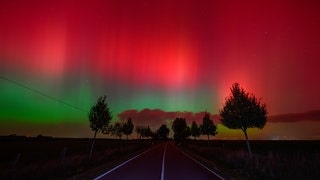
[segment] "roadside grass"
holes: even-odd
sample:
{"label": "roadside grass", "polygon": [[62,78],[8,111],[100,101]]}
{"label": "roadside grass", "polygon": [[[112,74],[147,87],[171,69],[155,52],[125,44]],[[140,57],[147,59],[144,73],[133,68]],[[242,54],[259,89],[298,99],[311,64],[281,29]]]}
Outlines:
{"label": "roadside grass", "polygon": [[97,139],[95,145],[93,156],[90,162],[88,159],[89,150],[91,143],[91,139],[57,139],[41,140],[30,139],[32,140],[18,141],[8,141],[0,142],[1,146],[0,152],[0,179],[81,179],[91,179],[100,173],[98,172],[109,168],[129,157],[150,147],[152,143],[151,140],[124,140],[102,139]]}
{"label": "roadside grass", "polygon": [[254,147],[254,154],[250,157],[245,148],[245,142],[239,141],[211,141],[209,146],[206,141],[190,141],[183,146],[183,150],[192,155],[198,160],[214,170],[216,170],[229,179],[320,179],[320,141],[293,141],[289,142],[283,141],[252,141],[252,147]]}

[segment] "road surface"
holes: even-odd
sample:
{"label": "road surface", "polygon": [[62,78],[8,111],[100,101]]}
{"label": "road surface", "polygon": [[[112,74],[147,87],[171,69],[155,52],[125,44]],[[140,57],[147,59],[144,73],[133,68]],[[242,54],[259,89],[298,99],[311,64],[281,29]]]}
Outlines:
{"label": "road surface", "polygon": [[216,173],[210,170],[194,159],[183,152],[172,142],[168,142],[166,143],[162,143],[155,146],[146,151],[141,154],[134,157],[114,168],[104,173],[96,178],[98,180],[110,179],[111,180],[124,180],[128,179],[133,180],[133,179],[144,180],[186,180],[191,179],[204,180],[208,179],[212,180],[217,179],[224,179]]}

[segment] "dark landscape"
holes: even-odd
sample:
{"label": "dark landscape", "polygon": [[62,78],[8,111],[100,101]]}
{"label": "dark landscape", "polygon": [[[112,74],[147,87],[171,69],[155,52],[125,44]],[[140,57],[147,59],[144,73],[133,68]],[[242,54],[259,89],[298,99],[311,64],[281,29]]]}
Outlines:
{"label": "dark landscape", "polygon": [[[93,178],[110,169],[148,148],[155,146],[155,144],[163,143],[163,141],[153,141],[152,139],[136,140],[96,139],[95,151],[92,161],[88,162],[88,154],[90,147],[91,139],[54,138],[48,137],[39,137],[35,138],[19,136],[19,137],[7,136],[1,138],[1,147],[0,164],[1,170],[0,179],[42,179]],[[319,169],[320,165],[320,141],[251,141],[253,154],[250,159],[246,149],[245,142],[240,140],[210,140],[209,144],[204,140],[189,140],[176,146],[204,164],[211,169],[219,172],[227,179],[315,179],[320,177]]]}
{"label": "dark landscape", "polygon": [[216,140],[210,141],[209,146],[206,141],[197,141],[191,140],[184,146],[187,150],[197,157],[200,156],[207,164],[211,168],[217,168],[236,179],[240,178],[241,179],[318,179],[320,176],[319,170],[320,164],[320,141],[301,141],[297,140],[287,141],[284,140],[280,141],[268,141],[264,140],[256,141],[251,141],[251,143],[253,154],[251,159],[247,153],[247,150],[245,146],[245,142],[240,140],[228,140],[230,141]]}
{"label": "dark landscape", "polygon": [[29,179],[36,180],[58,179],[131,180],[223,180],[227,179],[272,180],[285,179],[320,180],[320,52],[320,0],[118,0],[0,0],[0,179],[11,180]]}
{"label": "dark landscape", "polygon": [[88,157],[92,139],[53,138],[49,137],[15,137],[10,137],[2,137],[0,144],[1,148],[0,159],[0,179],[39,179],[54,178],[63,179],[72,177],[84,173],[84,177],[93,177],[97,174],[89,174],[92,172],[86,172],[89,170],[96,167],[105,165],[109,168],[137,153],[151,146],[151,140],[126,140],[102,139],[96,139],[95,151],[91,161],[89,162]]}

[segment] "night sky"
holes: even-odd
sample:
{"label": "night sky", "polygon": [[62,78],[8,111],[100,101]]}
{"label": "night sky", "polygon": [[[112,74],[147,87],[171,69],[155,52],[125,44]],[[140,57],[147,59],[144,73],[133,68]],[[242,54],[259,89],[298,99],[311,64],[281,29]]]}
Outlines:
{"label": "night sky", "polygon": [[[40,134],[62,137],[91,137],[87,114],[90,108],[100,95],[107,95],[107,100],[114,117],[112,121],[125,120],[131,116],[135,125],[149,125],[154,129],[165,123],[170,126],[176,116],[186,117],[189,124],[193,120],[201,123],[204,110],[210,112],[215,123],[220,124],[217,115],[230,91],[232,84],[236,81],[249,92],[254,94],[266,104],[270,116],[265,129],[249,131],[249,139],[320,139],[320,71],[320,0],[271,0],[267,1],[227,0],[179,0],[65,0],[0,0],[0,135],[15,134],[33,136]],[[217,138],[243,139],[241,131],[229,130],[219,124]]]}

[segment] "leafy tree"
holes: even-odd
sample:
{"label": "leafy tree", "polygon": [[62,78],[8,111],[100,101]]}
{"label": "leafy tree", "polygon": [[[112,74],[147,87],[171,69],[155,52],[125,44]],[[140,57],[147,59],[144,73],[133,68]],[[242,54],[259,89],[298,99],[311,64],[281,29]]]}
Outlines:
{"label": "leafy tree", "polygon": [[127,122],[123,124],[123,135],[124,133],[127,137],[128,140],[128,136],[131,134],[132,134],[134,126],[132,122],[132,119],[130,118],[128,118]]}
{"label": "leafy tree", "polygon": [[123,134],[124,134],[123,131],[124,124],[119,122],[116,122],[113,126],[111,125],[109,129],[109,131],[112,137],[113,136],[119,137],[120,140]]}
{"label": "leafy tree", "polygon": [[240,87],[239,83],[234,83],[231,89],[231,95],[227,98],[223,108],[219,113],[220,115],[222,124],[231,129],[241,129],[245,136],[247,144],[248,151],[251,156],[251,151],[250,144],[248,139],[247,130],[249,128],[257,128],[261,129],[265,126],[267,115],[266,104],[260,103],[260,98],[259,100],[252,94],[250,94]]}
{"label": "leafy tree", "polygon": [[168,127],[166,127],[168,126],[164,124],[162,125],[161,125],[159,129],[158,129],[156,133],[157,133],[160,139],[168,139],[168,136],[170,131]]}
{"label": "leafy tree", "polygon": [[191,129],[188,125],[185,130],[185,138],[187,138],[191,136]]}
{"label": "leafy tree", "polygon": [[104,127],[108,126],[109,123],[112,118],[112,115],[109,109],[108,105],[106,101],[106,96],[100,97],[99,97],[95,105],[92,106],[89,112],[88,118],[89,116],[90,127],[93,132],[94,130],[94,135],[91,147],[89,156],[89,160],[91,159],[93,151],[94,144],[96,137],[96,135],[98,131],[102,131]]}
{"label": "leafy tree", "polygon": [[154,134],[148,125],[146,128],[143,128],[143,137],[152,138]]}
{"label": "leafy tree", "polygon": [[195,121],[193,121],[191,127],[191,135],[195,138],[199,137],[201,134],[201,129],[200,128]]}
{"label": "leafy tree", "polygon": [[138,138],[141,138],[139,139],[144,138],[153,137],[154,134],[148,125],[148,127],[143,127],[139,126],[141,127],[136,127],[136,130]]}
{"label": "leafy tree", "polygon": [[207,135],[207,138],[209,144],[209,136],[212,135],[213,135],[213,136],[217,134],[217,127],[214,123],[210,118],[210,114],[206,112],[204,115],[203,120],[203,122],[201,126],[201,132],[203,135]]}
{"label": "leafy tree", "polygon": [[174,140],[177,142],[181,142],[185,140],[186,140],[187,137],[190,136],[190,127],[189,130],[185,119],[186,118],[176,118],[173,123],[172,125],[172,129],[174,132]]}
{"label": "leafy tree", "polygon": [[113,127],[112,123],[111,125],[110,123],[108,126],[104,126],[101,131],[103,134],[111,134]]}
{"label": "leafy tree", "polygon": [[142,135],[141,137],[142,127],[136,127],[135,130],[137,134],[137,140],[138,138],[141,139]]}

